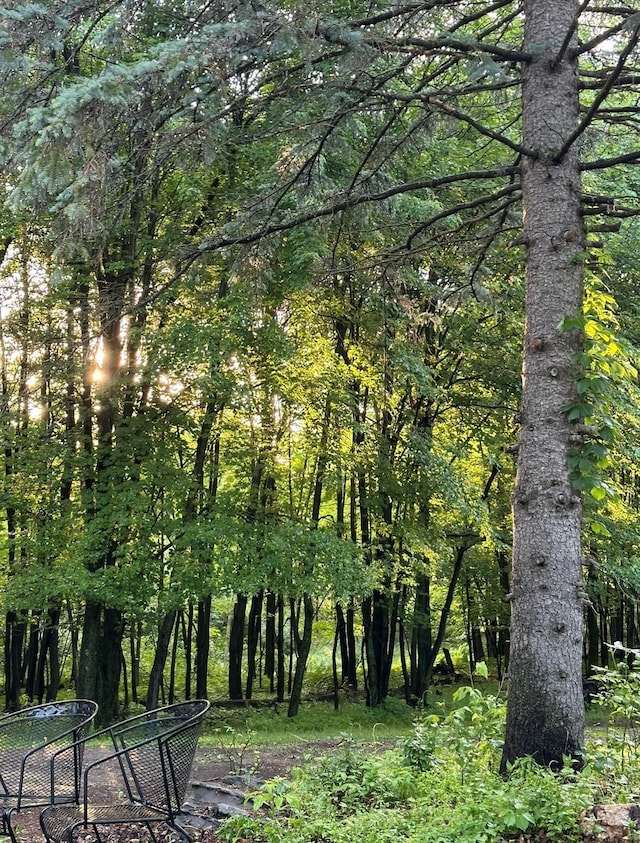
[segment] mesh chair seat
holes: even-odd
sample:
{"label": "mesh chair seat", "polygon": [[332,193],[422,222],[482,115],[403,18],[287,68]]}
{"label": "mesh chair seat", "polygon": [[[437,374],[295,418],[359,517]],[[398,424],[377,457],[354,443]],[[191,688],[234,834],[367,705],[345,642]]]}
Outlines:
{"label": "mesh chair seat", "polygon": [[[48,806],[40,813],[40,824],[46,839],[52,843],[71,843],[76,830],[91,829],[100,841],[99,825],[144,824],[155,840],[153,824],[165,823],[188,842],[189,836],[175,821],[184,800],[199,735],[205,715],[211,705],[205,700],[197,700],[163,707],[131,718],[97,733],[93,737],[110,739],[114,750],[85,768],[83,775],[83,797],[80,806]],[[111,800],[104,799],[105,785],[111,785]],[[65,755],[63,751],[58,754],[60,759]]]}
{"label": "mesh chair seat", "polygon": [[84,828],[96,825],[106,825],[128,823],[146,824],[166,821],[166,813],[137,803],[126,802],[115,805],[99,806],[88,806],[86,813],[81,806],[57,806],[47,809],[47,828],[51,840],[71,841],[76,828],[80,827]]}
{"label": "mesh chair seat", "polygon": [[[13,814],[24,809],[46,805],[55,802],[78,803],[82,762],[83,758],[81,740],[85,738],[90,725],[97,713],[97,703],[87,700],[69,700],[30,707],[0,716],[0,833],[10,836],[15,843],[15,835],[12,825]],[[54,770],[53,760],[59,751],[75,747],[66,755],[65,762]]]}

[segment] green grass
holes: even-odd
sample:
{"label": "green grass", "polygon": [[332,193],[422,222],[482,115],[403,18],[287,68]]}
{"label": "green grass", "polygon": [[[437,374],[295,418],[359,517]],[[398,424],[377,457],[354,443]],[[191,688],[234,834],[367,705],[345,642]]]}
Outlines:
{"label": "green grass", "polygon": [[[444,714],[454,708],[453,697],[460,684],[448,684],[429,689],[425,706],[418,709],[408,706],[400,695],[389,696],[382,705],[372,708],[367,707],[363,699],[351,700],[341,697],[337,711],[332,701],[306,701],[301,704],[298,715],[294,718],[287,717],[287,703],[270,706],[253,707],[244,705],[237,708],[217,707],[213,701],[206,727],[200,741],[201,745],[216,745],[221,734],[235,733],[239,738],[250,739],[250,746],[257,749],[269,746],[286,746],[308,741],[334,740],[347,737],[355,742],[388,741],[407,736],[412,730],[417,714],[422,711]],[[498,682],[482,680],[479,684],[484,694],[500,696]]]}
{"label": "green grass", "polygon": [[296,718],[287,718],[286,705],[279,708],[244,708],[231,710],[213,707],[204,733],[200,741],[201,745],[215,745],[222,731],[228,732],[232,731],[250,738],[251,746],[257,748],[268,746],[284,746],[309,741],[332,740],[347,736],[356,742],[387,741],[406,735],[411,729],[416,712],[402,700],[390,698],[383,704],[375,708],[367,708],[364,702],[342,702],[337,711],[330,702],[309,702],[302,704]]}

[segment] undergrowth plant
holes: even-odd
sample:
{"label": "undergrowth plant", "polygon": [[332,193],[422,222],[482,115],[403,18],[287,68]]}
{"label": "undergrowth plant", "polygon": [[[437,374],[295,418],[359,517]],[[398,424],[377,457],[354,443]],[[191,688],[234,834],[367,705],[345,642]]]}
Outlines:
{"label": "undergrowth plant", "polygon": [[216,730],[217,742],[220,748],[219,756],[229,762],[229,769],[232,774],[247,775],[255,771],[259,763],[259,755],[254,753],[251,765],[247,765],[247,757],[254,738],[254,732],[249,727],[243,732],[227,724],[222,730]]}
{"label": "undergrowth plant", "polygon": [[525,759],[514,764],[507,779],[498,773],[504,717],[503,703],[472,688],[463,688],[456,692],[452,711],[424,711],[418,715],[412,733],[391,750],[366,750],[346,738],[330,755],[313,760],[294,772],[290,781],[274,780],[253,796],[253,806],[264,809],[252,817],[228,820],[221,828],[221,837],[230,843],[248,838],[253,843],[351,843],[355,838],[360,843],[490,843],[535,841],[570,843],[581,840],[579,812],[591,804],[593,789],[593,772],[575,773],[569,762],[562,774],[555,774]]}
{"label": "undergrowth plant", "polygon": [[594,673],[598,680],[600,689],[594,700],[594,707],[598,710],[605,730],[595,736],[590,747],[590,763],[602,774],[603,786],[609,799],[635,801],[640,800],[640,650],[624,647],[617,642],[610,648],[625,657],[611,668],[594,668]]}

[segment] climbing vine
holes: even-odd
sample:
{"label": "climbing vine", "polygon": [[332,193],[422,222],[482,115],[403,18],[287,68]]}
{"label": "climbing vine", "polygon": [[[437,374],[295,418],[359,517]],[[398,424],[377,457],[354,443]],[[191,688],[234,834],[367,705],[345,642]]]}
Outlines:
{"label": "climbing vine", "polygon": [[[566,317],[560,325],[561,330],[579,329],[584,337],[584,346],[578,360],[580,372],[577,382],[577,401],[566,409],[567,419],[575,424],[574,442],[568,457],[573,488],[581,492],[588,492],[595,501],[600,502],[616,495],[615,491],[606,478],[606,472],[611,464],[611,449],[620,431],[620,425],[616,417],[616,410],[625,402],[630,386],[635,382],[638,372],[631,360],[631,345],[621,336],[616,301],[602,280],[593,274],[588,274],[582,314]],[[591,522],[593,532],[607,535],[607,527],[596,521]]]}

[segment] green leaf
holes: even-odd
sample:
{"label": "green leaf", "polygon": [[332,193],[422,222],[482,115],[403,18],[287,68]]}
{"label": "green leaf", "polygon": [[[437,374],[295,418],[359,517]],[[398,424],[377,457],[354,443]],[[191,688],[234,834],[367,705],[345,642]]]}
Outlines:
{"label": "green leaf", "polygon": [[589,491],[591,495],[595,500],[600,501],[604,500],[608,495],[607,491],[601,486],[597,485],[592,487]]}
{"label": "green leaf", "polygon": [[479,676],[483,678],[488,679],[488,667],[485,661],[481,661],[476,664],[474,673]]}

